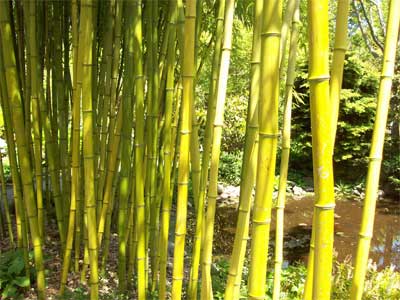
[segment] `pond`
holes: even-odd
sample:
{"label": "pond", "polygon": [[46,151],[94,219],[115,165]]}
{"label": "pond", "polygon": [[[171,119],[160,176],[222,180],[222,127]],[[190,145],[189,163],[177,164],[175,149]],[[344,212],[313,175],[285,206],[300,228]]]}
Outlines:
{"label": "pond", "polygon": [[[370,250],[370,257],[377,265],[379,269],[393,264],[400,272],[400,202],[389,200],[378,200],[375,218],[374,233]],[[284,231],[284,256],[286,264],[296,261],[302,261],[306,263],[308,256],[313,210],[313,197],[305,197],[300,200],[288,199],[285,210]],[[338,261],[341,261],[354,256],[357,248],[358,236],[362,213],[362,202],[351,200],[341,200],[336,202],[335,215],[335,233],[334,246]],[[234,238],[237,215],[237,209],[233,206],[221,206],[217,208],[216,217],[215,255],[230,256]],[[270,237],[270,253],[273,253],[275,230],[275,210],[273,210]]]}

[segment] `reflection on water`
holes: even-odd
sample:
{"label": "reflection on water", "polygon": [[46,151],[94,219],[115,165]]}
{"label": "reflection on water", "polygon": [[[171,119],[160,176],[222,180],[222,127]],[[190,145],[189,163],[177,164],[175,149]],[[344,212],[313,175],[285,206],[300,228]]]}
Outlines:
{"label": "reflection on water", "polygon": [[[400,270],[400,203],[395,201],[383,200],[378,202],[376,210],[374,228],[374,234],[371,242],[370,257],[377,265],[380,268],[391,265],[395,266],[397,270]],[[284,250],[286,263],[301,260],[306,262],[308,255],[311,232],[311,228],[313,208],[313,199],[310,197],[300,200],[289,200],[286,206],[285,213],[285,223]],[[355,201],[337,201],[335,212],[335,238],[334,245],[338,260],[342,261],[347,257],[351,257],[355,255],[357,246],[358,236],[362,213],[362,203]],[[216,233],[214,254],[219,255],[230,255],[232,248],[235,231],[237,210],[231,207],[218,207],[216,214]],[[275,233],[275,221],[273,217],[270,235],[270,253],[273,253]]]}

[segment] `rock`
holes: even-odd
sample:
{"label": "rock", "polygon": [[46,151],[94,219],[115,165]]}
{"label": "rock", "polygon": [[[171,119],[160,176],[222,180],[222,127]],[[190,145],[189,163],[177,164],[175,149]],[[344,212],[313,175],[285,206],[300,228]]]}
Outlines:
{"label": "rock", "polygon": [[218,195],[221,195],[222,194],[224,190],[224,186],[222,184],[218,184],[217,187],[217,191]]}
{"label": "rock", "polygon": [[383,198],[385,196],[385,192],[382,190],[378,190],[378,196],[379,198]]}
{"label": "rock", "polygon": [[314,192],[314,191],[313,187],[306,187],[305,190],[307,192]]}
{"label": "rock", "polygon": [[296,196],[300,196],[305,194],[306,193],[302,188],[298,186],[294,186],[293,189],[293,194]]}

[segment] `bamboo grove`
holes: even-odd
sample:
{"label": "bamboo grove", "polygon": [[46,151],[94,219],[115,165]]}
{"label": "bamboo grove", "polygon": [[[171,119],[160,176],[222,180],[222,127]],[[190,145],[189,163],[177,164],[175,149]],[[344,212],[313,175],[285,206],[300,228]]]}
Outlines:
{"label": "bamboo grove", "polygon": [[[213,238],[219,163],[226,99],[235,8],[239,2],[232,0],[112,0],[108,1],[86,0],[55,1],[21,0],[1,0],[0,8],[0,96],[13,188],[13,206],[9,207],[1,157],[0,162],[4,231],[1,235],[9,237],[11,249],[22,249],[27,269],[29,265],[28,252],[33,249],[37,298],[46,299],[45,263],[47,228],[53,221],[57,228],[62,268],[59,280],[59,294],[66,293],[70,273],[77,273],[90,290],[90,300],[99,299],[99,276],[106,273],[112,235],[116,232],[118,239],[118,279],[120,291],[134,290],[135,298],[142,300],[157,294],[159,299],[213,299],[212,280]],[[249,263],[248,299],[265,299],[269,236],[272,210],[276,206],[276,221],[273,299],[279,299],[283,256],[283,225],[290,146],[291,112],[299,33],[302,26],[308,29],[309,72],[315,200],[311,242],[304,299],[330,299],[333,250],[334,199],[333,156],[347,38],[350,0],[338,0],[334,45],[329,42],[328,0],[307,0],[306,24],[300,24],[300,0],[253,0],[253,45],[251,63],[251,79],[237,224],[224,297],[228,300],[239,299],[245,258]],[[400,0],[390,0],[377,109],[370,156],[364,208],[350,299],[361,299],[372,232],[385,129],[390,100],[400,16]],[[205,127],[201,138],[196,109],[196,84],[205,54],[213,56]],[[215,23],[207,54],[199,51],[206,18],[205,11],[214,15]],[[187,236],[189,201],[193,202],[194,236]],[[276,171],[280,174],[278,200],[273,201],[273,186]],[[278,149],[282,150],[279,170],[275,171]],[[283,119],[281,128],[277,118],[281,112]],[[173,253],[168,252],[170,242],[174,246]]]}

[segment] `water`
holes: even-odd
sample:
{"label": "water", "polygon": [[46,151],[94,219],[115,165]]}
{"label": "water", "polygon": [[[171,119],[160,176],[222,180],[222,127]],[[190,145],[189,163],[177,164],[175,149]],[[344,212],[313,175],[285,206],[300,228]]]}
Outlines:
{"label": "water", "polygon": [[[379,269],[393,264],[400,272],[400,201],[380,200],[377,205],[375,217],[374,234],[371,242],[370,257],[377,265]],[[284,227],[284,253],[286,264],[296,261],[307,262],[311,234],[311,230],[313,207],[313,197],[306,197],[300,200],[289,200],[286,205]],[[334,246],[338,261],[342,261],[355,256],[362,213],[362,203],[354,200],[342,200],[337,202],[335,210],[335,229]],[[218,207],[216,215],[216,224],[215,249],[214,253],[217,255],[226,255],[230,256],[235,232],[237,213],[236,207]],[[272,212],[273,218],[271,225],[270,240],[271,251],[273,251],[275,232],[275,211]]]}

